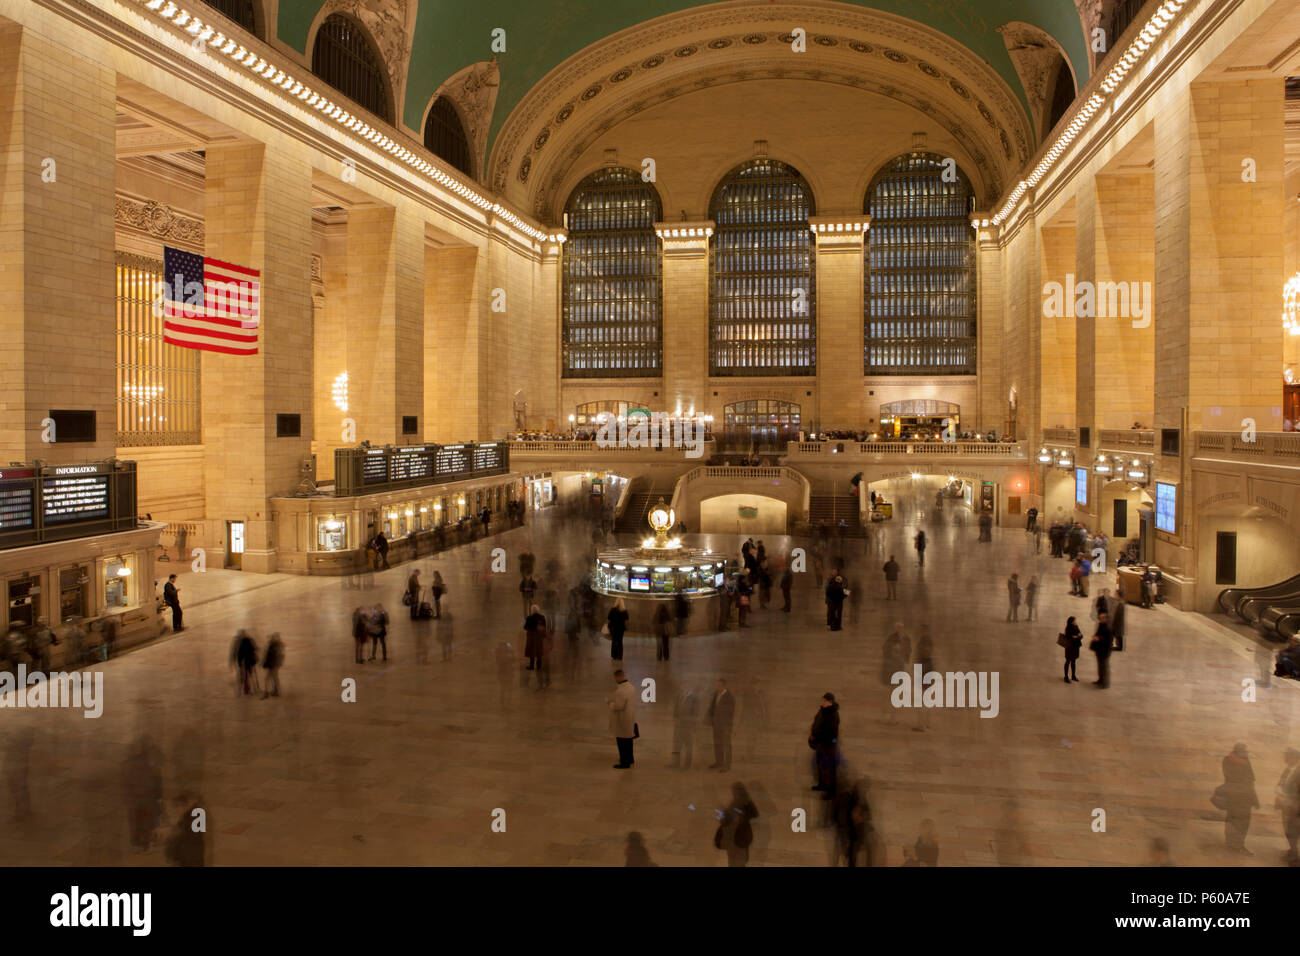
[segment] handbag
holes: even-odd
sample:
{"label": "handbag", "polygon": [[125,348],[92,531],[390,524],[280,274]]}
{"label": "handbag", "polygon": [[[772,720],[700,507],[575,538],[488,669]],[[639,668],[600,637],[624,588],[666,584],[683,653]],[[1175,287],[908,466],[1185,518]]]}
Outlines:
{"label": "handbag", "polygon": [[1064,633],[1060,633],[1057,640],[1057,644],[1062,647],[1065,648],[1069,647],[1070,641],[1068,637]]}
{"label": "handbag", "polygon": [[1210,798],[1211,804],[1219,810],[1226,811],[1229,806],[1229,802],[1227,794],[1227,785],[1226,783],[1219,786],[1212,794]]}
{"label": "handbag", "polygon": [[403,593],[402,600],[402,604],[406,606],[410,606],[415,603],[411,591],[407,591]]}
{"label": "handbag", "polygon": [[601,629],[601,634],[606,636],[610,636],[610,628],[607,620],[603,625]]}

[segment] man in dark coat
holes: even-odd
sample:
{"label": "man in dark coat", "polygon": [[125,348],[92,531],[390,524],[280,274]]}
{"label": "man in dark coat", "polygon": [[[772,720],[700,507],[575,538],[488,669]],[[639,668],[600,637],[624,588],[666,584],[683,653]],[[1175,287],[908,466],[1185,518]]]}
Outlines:
{"label": "man in dark coat", "polygon": [[825,600],[827,607],[827,625],[833,631],[841,630],[842,624],[843,605],[845,600],[844,582],[837,569],[831,575],[827,582],[825,589]]}
{"label": "man in dark coat", "polygon": [[1104,689],[1109,686],[1109,660],[1113,647],[1113,636],[1105,613],[1100,613],[1097,628],[1089,648],[1097,655],[1098,680],[1093,683]]}
{"label": "man in dark coat", "polygon": [[174,633],[183,630],[182,620],[183,614],[179,601],[179,589],[176,585],[177,574],[170,574],[163,590],[164,601],[172,610],[172,629]]}
{"label": "man in dark coat", "polygon": [[812,790],[823,792],[825,799],[832,799],[835,792],[835,782],[838,753],[839,720],[838,707],[833,694],[828,692],[824,695],[810,730],[809,745],[814,751],[817,783]]}
{"label": "man in dark coat", "polygon": [[1225,845],[1229,850],[1245,855],[1251,855],[1245,845],[1245,841],[1250,825],[1253,810],[1261,806],[1254,786],[1255,778],[1245,744],[1237,743],[1232,752],[1223,758],[1222,767],[1224,782],[1222,790],[1225,805]]}
{"label": "man in dark coat", "polygon": [[897,583],[899,575],[899,566],[896,561],[894,555],[891,554],[888,561],[885,564],[882,569],[885,576],[887,587],[887,600],[897,600]]}
{"label": "man in dark coat", "polygon": [[735,697],[729,692],[725,679],[717,679],[715,695],[711,701],[707,714],[709,723],[712,724],[715,761],[708,769],[717,769],[723,772],[729,771],[732,757],[732,734],[735,711]]}

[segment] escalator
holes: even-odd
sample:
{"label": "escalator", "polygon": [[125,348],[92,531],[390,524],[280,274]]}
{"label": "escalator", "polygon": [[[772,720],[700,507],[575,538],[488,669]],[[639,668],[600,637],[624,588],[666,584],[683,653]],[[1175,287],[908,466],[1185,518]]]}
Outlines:
{"label": "escalator", "polygon": [[1285,640],[1300,630],[1300,574],[1274,585],[1257,588],[1229,588],[1220,593],[1217,600],[1218,607],[1225,613],[1255,625],[1272,639]]}

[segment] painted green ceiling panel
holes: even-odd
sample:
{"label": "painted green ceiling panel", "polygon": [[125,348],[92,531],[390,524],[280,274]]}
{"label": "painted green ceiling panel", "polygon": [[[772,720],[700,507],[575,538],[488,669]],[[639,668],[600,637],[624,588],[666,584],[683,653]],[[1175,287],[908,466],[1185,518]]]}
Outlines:
{"label": "painted green ceiling panel", "polygon": [[[710,5],[693,0],[558,0],[531,2],[508,0],[419,0],[403,114],[406,125],[418,130],[427,104],[443,80],[470,64],[491,59],[492,30],[502,27],[506,32],[506,52],[499,54],[500,84],[491,133],[492,139],[513,108],[546,74],[570,56],[615,32],[661,15]],[[846,2],[912,19],[948,35],[990,65],[1026,105],[1026,97],[997,27],[1010,21],[1025,21],[1053,35],[1067,52],[1082,83],[1089,76],[1086,45],[1074,0],[846,0]],[[325,0],[280,0],[277,33],[281,40],[305,54],[310,26]]]}

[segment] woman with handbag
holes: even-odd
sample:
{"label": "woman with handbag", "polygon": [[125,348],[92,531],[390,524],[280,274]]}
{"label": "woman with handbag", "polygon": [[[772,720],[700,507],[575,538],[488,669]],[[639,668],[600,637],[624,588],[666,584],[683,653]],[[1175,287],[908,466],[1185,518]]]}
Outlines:
{"label": "woman with handbag", "polygon": [[1080,656],[1083,636],[1074,616],[1070,616],[1067,621],[1064,632],[1058,636],[1058,645],[1064,648],[1065,661],[1064,666],[1064,679],[1067,684],[1073,681],[1077,682],[1077,661]]}
{"label": "woman with handbag", "polygon": [[625,606],[623,598],[615,599],[614,604],[608,613],[605,629],[611,640],[611,660],[620,662],[623,658],[623,639],[630,615]]}

